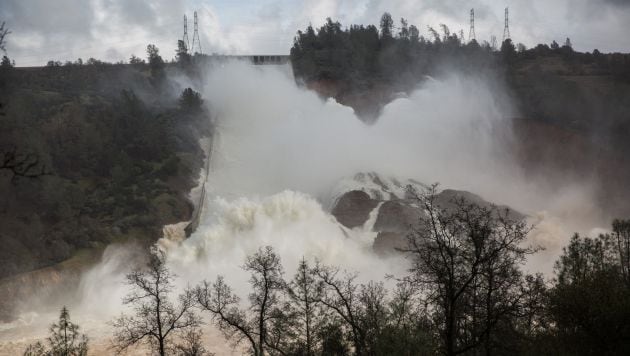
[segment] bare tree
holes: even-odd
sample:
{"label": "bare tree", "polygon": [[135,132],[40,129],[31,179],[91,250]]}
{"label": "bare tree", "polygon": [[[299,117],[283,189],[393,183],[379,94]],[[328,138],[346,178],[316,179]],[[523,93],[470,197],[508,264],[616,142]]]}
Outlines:
{"label": "bare tree", "polygon": [[365,342],[366,354],[371,355],[378,355],[376,345],[376,341],[380,339],[384,330],[388,325],[390,314],[387,298],[387,292],[382,282],[375,282],[371,281],[366,284],[362,284],[359,290],[358,300],[360,308],[360,323],[365,335]]}
{"label": "bare tree", "polygon": [[[0,50],[6,54],[6,47],[5,49],[6,41],[6,36],[11,33],[8,28],[5,27],[5,23],[4,20],[0,26]],[[5,114],[3,110],[3,103],[0,102],[0,116],[4,116]],[[7,62],[9,58],[5,55],[3,58],[3,64],[5,64],[6,66],[5,58]]]}
{"label": "bare tree", "polygon": [[158,355],[163,356],[170,350],[176,347],[174,340],[178,334],[183,337],[187,332],[200,326],[200,320],[193,312],[195,298],[191,291],[187,291],[179,295],[177,306],[173,304],[170,299],[173,288],[172,281],[174,277],[164,264],[164,257],[156,253],[151,255],[150,261],[147,269],[136,269],[126,276],[127,282],[134,290],[123,299],[124,304],[133,306],[134,311],[133,315],[122,315],[112,323],[115,328],[113,347],[116,352],[121,352],[136,344],[144,342]]}
{"label": "bare tree", "polygon": [[47,351],[41,341],[36,342],[36,343],[28,345],[26,349],[23,354],[23,356],[46,356]]}
{"label": "bare tree", "polygon": [[209,352],[204,346],[201,339],[203,333],[197,328],[189,328],[180,338],[179,343],[174,347],[176,356],[211,356],[215,354]]}
{"label": "bare tree", "polygon": [[283,278],[283,270],[280,259],[270,246],[260,249],[254,254],[248,257],[243,268],[251,273],[250,283],[253,289],[249,296],[250,307],[246,310],[240,309],[238,305],[240,300],[232,291],[221,276],[211,285],[205,280],[201,286],[196,288],[196,298],[202,309],[211,313],[214,320],[227,338],[238,344],[246,340],[249,344],[251,353],[256,356],[263,356],[267,354],[279,354],[283,355],[287,353],[285,342],[291,338],[286,336],[291,329],[289,325],[290,319],[284,311],[286,305],[282,299],[286,284]]}
{"label": "bare tree", "polygon": [[612,224],[613,230],[613,236],[616,243],[616,248],[618,252],[619,266],[621,274],[627,284],[630,286],[630,220],[625,220],[615,219]]}
{"label": "bare tree", "polygon": [[219,328],[228,339],[233,339],[235,344],[239,344],[245,340],[249,343],[253,354],[257,356],[260,355],[260,351],[252,324],[247,319],[246,313],[238,307],[240,299],[225,282],[223,277],[219,276],[215,282],[211,284],[205,281],[195,289],[196,299],[202,309],[211,313],[213,319]]}
{"label": "bare tree", "polygon": [[427,317],[426,308],[418,297],[416,288],[408,283],[399,282],[396,287],[392,292],[392,297],[388,304],[388,322],[383,333],[380,337],[383,341],[378,346],[378,354],[417,355],[435,355],[435,345],[431,331],[430,323]]}
{"label": "bare tree", "polygon": [[[399,309],[394,313],[393,308],[394,306],[387,296],[387,291],[382,282],[369,282],[365,284],[356,284],[356,275],[341,271],[337,268],[317,264],[312,271],[320,288],[317,301],[323,305],[341,321],[342,330],[347,334],[356,355],[377,355],[388,353],[400,354],[404,348],[386,347],[383,336],[386,334],[390,337],[397,333],[402,326],[402,320],[405,316],[396,313],[407,313],[412,309],[411,303],[416,302],[409,299],[403,301],[397,300]],[[328,326],[334,326],[334,322]]]}
{"label": "bare tree", "polygon": [[523,297],[520,302],[518,313],[519,317],[514,326],[519,333],[529,340],[535,340],[538,336],[543,335],[549,330],[551,324],[548,311],[546,310],[548,305],[548,288],[544,279],[541,274],[525,276],[524,282],[521,286],[521,294]]}
{"label": "bare tree", "polygon": [[360,320],[358,302],[358,287],[355,282],[356,274],[342,273],[338,268],[334,267],[325,266],[318,263],[313,270],[314,275],[318,278],[318,282],[322,291],[318,301],[331,310],[340,318],[350,331],[352,341],[356,355],[363,355],[365,351],[366,334],[361,324]]}
{"label": "bare tree", "polygon": [[516,312],[524,296],[521,292],[522,276],[518,268],[528,254],[533,253],[534,249],[521,247],[529,230],[524,222],[512,219],[509,211],[499,211],[496,207],[485,208],[461,199],[454,201],[449,212],[436,205],[436,184],[421,194],[410,188],[410,192],[426,214],[413,229],[409,237],[409,246],[406,252],[411,256],[412,264],[407,282],[420,288],[425,303],[430,306],[435,326],[440,335],[442,352],[447,355],[456,355],[483,346],[487,355],[491,355],[493,335],[500,320]]}
{"label": "bare tree", "polygon": [[6,36],[11,33],[8,28],[5,27],[5,22],[3,21],[1,25],[0,23],[0,50],[2,50],[5,54],[6,52],[6,47],[5,49],[6,41]]}

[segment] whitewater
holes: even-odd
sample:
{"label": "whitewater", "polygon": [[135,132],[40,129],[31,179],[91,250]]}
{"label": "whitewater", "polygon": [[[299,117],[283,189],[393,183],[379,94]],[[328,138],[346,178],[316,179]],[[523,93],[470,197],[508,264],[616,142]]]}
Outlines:
{"label": "whitewater", "polygon": [[[527,268],[534,271],[549,272],[554,259],[573,231],[587,230],[599,225],[601,220],[588,207],[593,195],[592,183],[585,181],[566,182],[560,187],[543,178],[527,177],[511,155],[511,120],[517,113],[499,81],[453,73],[439,78],[426,78],[409,95],[400,95],[386,106],[376,122],[368,125],[358,118],[352,109],[297,85],[288,66],[253,66],[239,61],[208,67],[203,87],[197,87],[212,115],[213,139],[209,173],[205,179],[206,194],[200,223],[196,231],[186,240],[166,236],[156,244],[166,253],[168,265],[178,277],[176,281],[179,290],[222,274],[239,295],[246,296],[248,275],[241,268],[246,257],[262,246],[272,246],[281,257],[287,279],[291,278],[300,259],[317,260],[359,273],[359,281],[382,280],[389,274],[403,276],[407,261],[401,256],[380,257],[371,249],[376,233],[372,231],[378,206],[363,226],[349,229],[339,224],[330,212],[336,201],[343,193],[353,189],[366,189],[366,184],[353,178],[359,172],[371,172],[405,181],[411,179],[428,184],[439,182],[441,187],[471,191],[494,203],[507,205],[527,215],[537,227],[530,236],[530,243],[546,247],[545,251],[531,258]],[[82,276],[78,290],[69,292],[67,299],[72,315],[91,339],[92,354],[106,354],[111,330],[107,323],[126,309],[120,300],[129,291],[122,281],[139,253],[129,246],[114,245],[105,251],[102,261]],[[27,343],[44,337],[61,303],[26,300],[21,319],[0,326],[0,355],[20,353]],[[210,351],[219,354],[239,354],[209,325],[204,330]]]}

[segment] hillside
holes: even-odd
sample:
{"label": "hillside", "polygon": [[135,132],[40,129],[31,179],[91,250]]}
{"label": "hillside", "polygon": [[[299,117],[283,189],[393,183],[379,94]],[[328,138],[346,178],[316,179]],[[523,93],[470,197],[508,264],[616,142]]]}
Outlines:
{"label": "hillside", "polygon": [[505,120],[510,123],[515,139],[510,147],[511,153],[526,173],[534,177],[541,174],[547,175],[560,186],[568,179],[587,179],[597,182],[598,202],[604,216],[625,216],[630,214],[630,203],[626,200],[627,184],[630,179],[630,143],[627,139],[630,127],[630,54],[603,54],[596,50],[591,53],[580,53],[573,50],[569,40],[563,47],[554,42],[551,46],[542,44],[530,49],[506,40],[498,51],[487,43],[465,42],[445,26],[442,34],[430,28],[433,38],[420,37],[417,29],[402,24],[399,33],[393,33],[393,28],[378,29],[374,26],[353,25],[343,30],[340,23],[330,20],[319,29],[308,28],[299,32],[291,52],[292,64],[297,80],[325,97],[334,97],[338,102],[353,107],[356,113],[368,122],[375,120],[384,106],[402,93],[409,93],[430,77],[446,76],[455,73],[466,76],[480,77],[494,85],[496,93],[514,105],[514,116]]}
{"label": "hillside", "polygon": [[166,78],[181,70],[176,65],[154,72],[148,65],[110,65],[98,64],[58,66],[35,69],[5,68],[0,69],[0,97],[3,104],[0,120],[0,213],[0,245],[0,281],[11,284],[7,277],[49,266],[71,258],[88,262],[96,259],[92,256],[112,242],[136,241],[141,244],[151,244],[160,237],[162,225],[189,220],[193,207],[187,196],[196,181],[205,156],[198,143],[201,136],[210,134],[209,122],[198,95],[189,90],[185,91]]}

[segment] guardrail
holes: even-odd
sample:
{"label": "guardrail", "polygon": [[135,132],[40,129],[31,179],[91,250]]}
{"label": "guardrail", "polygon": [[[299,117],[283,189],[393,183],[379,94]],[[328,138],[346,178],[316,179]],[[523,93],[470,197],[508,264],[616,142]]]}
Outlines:
{"label": "guardrail", "polygon": [[235,60],[248,61],[255,65],[282,65],[286,64],[290,62],[290,55],[222,55],[216,54],[214,55],[205,55],[199,58],[202,61],[222,61]]}

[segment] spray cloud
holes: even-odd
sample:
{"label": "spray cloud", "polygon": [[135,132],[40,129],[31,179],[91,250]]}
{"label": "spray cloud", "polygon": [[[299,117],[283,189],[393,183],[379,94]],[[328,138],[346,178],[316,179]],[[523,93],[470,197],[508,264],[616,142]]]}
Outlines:
{"label": "spray cloud", "polygon": [[[238,62],[212,68],[203,87],[199,89],[216,118],[211,167],[206,185],[207,195],[203,218],[198,230],[188,239],[180,243],[162,241],[171,267],[179,277],[181,287],[222,274],[242,296],[247,292],[247,277],[240,267],[245,257],[264,245],[271,245],[279,254],[290,279],[300,258],[315,259],[359,272],[363,279],[382,279],[387,273],[402,274],[405,269],[404,259],[398,257],[378,258],[371,249],[375,214],[361,227],[350,230],[343,227],[328,212],[336,197],[339,181],[360,172],[374,172],[403,179],[412,178],[426,183],[439,182],[445,187],[472,191],[490,201],[509,205],[542,221],[547,214],[563,218],[568,212],[565,201],[576,207],[590,200],[590,192],[582,183],[569,184],[564,191],[556,191],[537,180],[526,179],[509,154],[511,139],[509,118],[514,115],[508,99],[500,94],[500,85],[474,77],[452,74],[437,79],[429,78],[408,96],[399,98],[387,105],[377,122],[369,126],[357,119],[352,110],[331,100],[323,102],[315,93],[297,87],[287,67],[256,67]],[[121,283],[124,271],[118,267],[125,259],[121,252],[111,249],[101,263],[83,277],[77,306],[87,320],[106,320],[120,311]],[[545,230],[538,234],[535,242],[557,246],[556,224],[539,224]]]}

